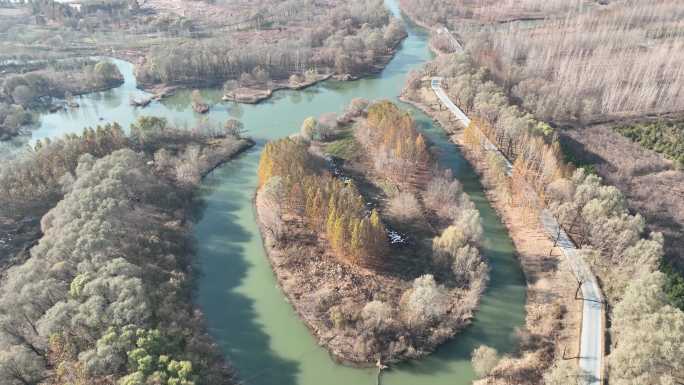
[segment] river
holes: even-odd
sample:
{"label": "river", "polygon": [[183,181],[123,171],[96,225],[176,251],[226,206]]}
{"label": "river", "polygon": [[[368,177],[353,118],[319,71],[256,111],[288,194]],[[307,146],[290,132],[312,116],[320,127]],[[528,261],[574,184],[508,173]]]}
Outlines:
{"label": "river", "polygon": [[[305,117],[340,111],[354,98],[389,99],[396,101],[409,70],[418,68],[432,57],[427,47],[427,34],[407,21],[409,35],[385,70],[376,76],[353,82],[328,81],[302,91],[278,91],[271,100],[255,105],[221,103],[219,90],[203,90],[204,98],[215,104],[209,114],[202,116],[191,111],[189,92],[182,92],[140,110],[129,106],[129,96],[143,94],[136,87],[131,63],[115,60],[125,79],[125,84],[116,89],[76,98],[81,108],[41,116],[38,128],[32,132],[31,140],[59,136],[69,132],[81,133],[83,127],[116,121],[126,128],[141,115],[163,116],[176,125],[192,127],[199,122],[206,124],[222,124],[227,118],[236,118],[243,122],[250,136],[256,140],[256,146],[208,176],[202,187],[204,207],[194,229],[198,247],[198,266],[202,273],[198,283],[197,302],[205,314],[210,332],[247,385],[371,385],[376,383],[376,370],[352,368],[336,364],[316,342],[280,291],[269,265],[255,221],[252,199],[256,186],[256,170],[260,153],[266,141],[295,133]],[[525,285],[522,273],[514,255],[514,247],[504,227],[486,199],[477,176],[439,126],[419,110],[403,105],[411,109],[421,129],[438,148],[441,165],[452,169],[480,211],[485,231],[483,254],[488,257],[492,269],[490,283],[471,326],[426,359],[394,366],[382,376],[384,385],[468,385],[474,377],[469,354],[480,344],[489,345],[506,354],[515,347],[515,329],[524,324]],[[395,0],[386,0],[394,15],[400,14]]]}

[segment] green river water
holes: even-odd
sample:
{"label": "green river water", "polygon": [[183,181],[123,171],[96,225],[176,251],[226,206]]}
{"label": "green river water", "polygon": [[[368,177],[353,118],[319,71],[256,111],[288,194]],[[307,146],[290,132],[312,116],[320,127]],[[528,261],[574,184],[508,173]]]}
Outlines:
{"label": "green river water", "polygon": [[[385,70],[377,76],[353,82],[328,81],[302,91],[280,91],[271,99],[257,105],[242,105],[219,102],[220,94],[217,90],[203,90],[205,99],[216,103],[205,117],[195,114],[190,107],[189,92],[182,92],[140,110],[129,107],[129,97],[143,93],[137,90],[130,63],[115,61],[125,77],[125,84],[116,89],[77,98],[82,108],[41,116],[38,128],[32,132],[31,140],[59,136],[68,132],[80,133],[84,127],[115,120],[127,128],[139,115],[165,116],[171,123],[191,127],[199,121],[220,124],[230,117],[241,120],[258,145],[208,175],[202,187],[204,207],[193,231],[198,245],[198,264],[202,273],[198,283],[197,302],[205,314],[210,332],[238,371],[245,385],[371,385],[376,383],[376,370],[352,368],[337,364],[317,344],[279,289],[265,254],[255,221],[252,200],[257,181],[256,170],[260,153],[266,141],[287,136],[295,132],[306,117],[329,112],[339,112],[355,97],[396,100],[410,70],[418,68],[432,57],[427,47],[427,33],[407,22],[409,35]],[[525,288],[523,275],[514,256],[514,247],[504,227],[484,196],[477,176],[439,126],[421,112],[405,105],[412,110],[421,129],[439,149],[441,166],[451,168],[480,211],[485,231],[484,252],[492,266],[490,283],[471,326],[426,359],[396,366],[384,373],[382,383],[386,385],[453,385],[468,384],[475,378],[470,363],[470,352],[481,343],[491,346],[502,352],[512,351],[515,342],[514,330],[524,323]],[[394,15],[400,15],[395,0],[386,0]]]}

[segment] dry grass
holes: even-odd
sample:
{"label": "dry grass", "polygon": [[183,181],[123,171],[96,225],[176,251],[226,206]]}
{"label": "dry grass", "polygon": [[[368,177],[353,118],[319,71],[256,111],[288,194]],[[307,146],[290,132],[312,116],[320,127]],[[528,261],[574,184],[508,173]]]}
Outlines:
{"label": "dry grass", "polygon": [[402,0],[402,5],[425,23],[442,23],[460,34],[479,65],[488,68],[513,95],[519,98],[525,108],[545,120],[569,121],[588,120],[678,111],[682,109],[682,92],[684,75],[684,3],[677,0],[636,0],[610,1],[606,6],[590,1],[526,0],[520,1]]}
{"label": "dry grass", "polygon": [[[401,7],[425,23],[432,24],[436,23],[449,24],[455,21],[462,24],[497,23],[503,23],[518,20],[532,20],[541,19],[552,14],[558,14],[577,7],[578,3],[565,0],[480,0],[476,1],[468,0],[400,0]],[[583,4],[590,5],[595,2],[587,0],[582,0]]]}
{"label": "dry grass", "polygon": [[550,18],[532,26],[521,24],[492,28],[482,33],[470,34],[466,37],[479,63],[489,68],[521,99],[525,107],[543,119],[572,120],[608,116],[631,116],[654,112],[669,112],[681,109],[682,74],[684,70],[682,27],[684,23],[684,4],[674,0],[654,2],[643,0],[613,2],[607,6],[589,9],[580,13],[575,8],[560,18]]}

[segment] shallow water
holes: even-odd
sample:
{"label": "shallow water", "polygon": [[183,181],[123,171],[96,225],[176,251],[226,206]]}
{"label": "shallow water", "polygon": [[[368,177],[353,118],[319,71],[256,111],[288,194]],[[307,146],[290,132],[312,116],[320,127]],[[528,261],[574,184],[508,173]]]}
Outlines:
{"label": "shallow water", "polygon": [[[216,103],[208,115],[197,115],[190,107],[189,92],[183,92],[141,110],[129,106],[129,96],[143,94],[136,87],[130,63],[115,61],[125,77],[125,84],[117,89],[76,98],[82,108],[41,116],[39,128],[32,133],[32,140],[59,136],[68,132],[80,133],[84,127],[115,121],[127,127],[141,115],[163,116],[176,125],[192,127],[199,122],[219,125],[230,117],[242,120],[248,132],[257,142],[256,146],[208,176],[202,186],[204,207],[194,230],[198,245],[198,263],[203,275],[199,278],[197,300],[206,316],[210,332],[238,370],[244,384],[311,385],[376,384],[376,370],[352,368],[336,364],[315,341],[278,288],[266,257],[254,217],[252,199],[256,186],[256,170],[260,153],[266,141],[287,136],[295,132],[306,117],[333,111],[338,113],[355,97],[396,100],[409,71],[432,59],[427,47],[427,35],[418,27],[408,26],[409,35],[387,68],[375,77],[352,82],[328,81],[302,91],[278,91],[272,99],[256,105],[243,105],[219,102],[220,94],[217,90],[202,90],[205,98]],[[420,111],[411,108],[421,129],[440,148],[440,165],[452,169],[480,211],[485,229],[484,251],[492,267],[490,284],[472,325],[428,358],[396,366],[384,373],[382,384],[389,385],[446,384],[451,385],[468,384],[475,378],[470,363],[470,352],[482,343],[508,353],[514,346],[514,330],[524,323],[525,280],[514,256],[514,247],[505,229],[485,198],[476,175],[441,129]],[[399,14],[395,0],[386,0],[394,14]]]}

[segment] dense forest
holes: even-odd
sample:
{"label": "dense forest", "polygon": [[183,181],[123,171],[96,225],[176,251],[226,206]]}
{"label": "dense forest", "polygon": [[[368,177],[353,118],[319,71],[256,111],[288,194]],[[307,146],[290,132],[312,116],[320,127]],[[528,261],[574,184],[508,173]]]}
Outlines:
{"label": "dense forest", "polygon": [[[317,336],[333,355],[344,360],[368,364],[378,359],[391,362],[424,356],[468,323],[487,279],[488,267],[479,251],[482,232],[479,215],[458,182],[448,174],[438,170],[427,143],[409,114],[388,101],[371,103],[355,99],[342,117],[335,119],[325,116],[305,120],[301,135],[268,143],[262,155],[258,171],[260,184],[256,200],[258,216],[272,264],[284,290],[304,320],[317,332]],[[327,148],[339,148],[340,141],[360,149],[341,166],[329,155],[321,157]],[[380,202],[374,203],[369,194],[381,184],[386,190]],[[397,231],[413,232],[402,237],[416,237],[414,244],[403,240]],[[335,272],[338,278],[331,280],[328,272]]]}
{"label": "dense forest", "polygon": [[[264,194],[275,199],[282,198],[283,191],[288,192],[287,197],[288,206],[299,209],[305,217],[309,227],[313,231],[324,228],[327,237],[334,252],[344,259],[357,264],[369,266],[376,264],[382,264],[389,251],[386,230],[375,210],[367,216],[363,198],[353,185],[347,185],[342,181],[331,176],[315,175],[312,166],[315,162],[306,145],[291,139],[268,143],[262,155],[259,170],[259,178],[264,187]],[[274,230],[278,227],[269,222],[269,229]],[[281,230],[277,232],[279,237],[286,236]]]}
{"label": "dense forest", "polygon": [[572,121],[650,113],[674,112],[680,110],[682,82],[682,37],[681,30],[684,5],[676,0],[654,2],[648,1],[575,2],[530,0],[522,2],[505,2],[491,7],[491,1],[473,3],[454,0],[405,0],[401,3],[427,23],[441,22],[463,37],[467,49],[479,65],[489,69],[494,76],[528,111],[545,120]]}
{"label": "dense forest", "polygon": [[221,129],[213,129],[209,132],[179,130],[168,126],[163,118],[143,117],[134,126],[130,137],[116,124],[86,130],[82,136],[71,135],[56,141],[39,141],[32,151],[2,169],[1,214],[10,216],[47,211],[40,222],[41,237],[25,261],[16,261],[7,272],[0,291],[0,341],[3,351],[0,357],[0,374],[3,384],[37,384],[47,380],[55,384],[91,383],[128,385],[156,383],[193,384],[223,384],[233,381],[232,371],[204,331],[202,318],[191,305],[193,282],[193,244],[188,232],[188,221],[195,189],[202,175],[251,143]]}
{"label": "dense forest", "polygon": [[415,123],[409,114],[401,112],[396,106],[389,102],[381,102],[369,106],[367,124],[356,129],[356,137],[372,156],[373,160],[373,166],[376,172],[385,174],[393,183],[400,184],[408,182],[417,185],[424,184],[427,174],[430,170],[430,166],[434,163],[429,152],[425,138],[415,128]]}
{"label": "dense forest", "polygon": [[137,76],[144,83],[191,84],[221,85],[228,80],[239,80],[242,86],[264,85],[271,79],[287,79],[294,74],[303,75],[309,70],[355,75],[371,71],[380,58],[386,58],[391,49],[405,36],[404,28],[398,21],[391,18],[382,1],[378,0],[367,2],[357,0],[337,5],[327,12],[322,12],[315,3],[301,2],[295,11],[286,12],[287,17],[282,18],[283,13],[272,13],[276,19],[286,24],[315,23],[315,27],[309,29],[300,34],[274,41],[252,41],[248,46],[241,40],[231,41],[219,36],[172,46],[161,46],[151,51],[144,64],[138,69]]}

